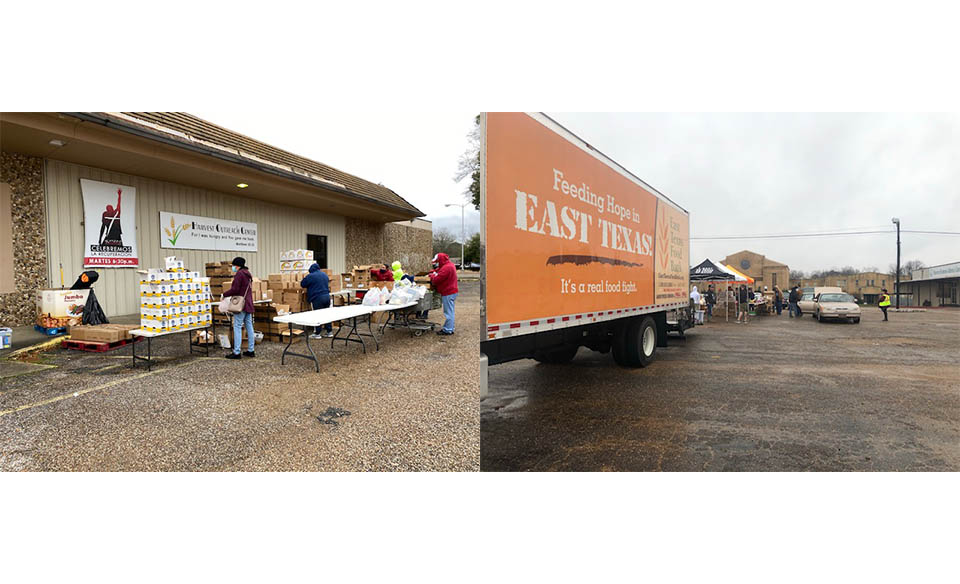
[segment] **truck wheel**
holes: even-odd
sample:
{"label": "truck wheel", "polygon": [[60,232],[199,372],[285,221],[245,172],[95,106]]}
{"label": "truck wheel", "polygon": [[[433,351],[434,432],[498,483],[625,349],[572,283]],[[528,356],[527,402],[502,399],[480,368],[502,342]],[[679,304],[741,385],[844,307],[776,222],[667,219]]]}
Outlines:
{"label": "truck wheel", "polygon": [[534,359],[540,363],[553,364],[560,364],[569,363],[575,356],[579,348],[578,346],[569,346],[549,351],[541,351],[534,354]]}
{"label": "truck wheel", "polygon": [[860,320],[860,318],[854,318],[853,321],[854,324],[859,324]]}
{"label": "truck wheel", "polygon": [[626,359],[628,366],[639,367],[644,367],[650,363],[656,350],[657,332],[655,320],[650,316],[636,320],[629,324],[626,331]]}

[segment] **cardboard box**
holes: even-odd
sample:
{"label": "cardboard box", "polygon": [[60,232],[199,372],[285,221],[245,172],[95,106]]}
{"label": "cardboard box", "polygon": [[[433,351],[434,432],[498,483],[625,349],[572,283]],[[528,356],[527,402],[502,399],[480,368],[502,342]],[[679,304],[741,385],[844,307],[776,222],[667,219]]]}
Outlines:
{"label": "cardboard box", "polygon": [[124,332],[118,329],[110,327],[109,325],[98,325],[96,326],[83,326],[71,327],[70,331],[71,339],[85,341],[110,343],[120,341],[124,336]]}
{"label": "cardboard box", "polygon": [[53,328],[66,326],[73,320],[82,318],[83,310],[90,290],[38,290],[36,295],[37,315],[37,324],[46,328]]}
{"label": "cardboard box", "polygon": [[342,290],[342,277],[338,274],[336,275],[329,275],[329,289],[331,293],[338,292]]}

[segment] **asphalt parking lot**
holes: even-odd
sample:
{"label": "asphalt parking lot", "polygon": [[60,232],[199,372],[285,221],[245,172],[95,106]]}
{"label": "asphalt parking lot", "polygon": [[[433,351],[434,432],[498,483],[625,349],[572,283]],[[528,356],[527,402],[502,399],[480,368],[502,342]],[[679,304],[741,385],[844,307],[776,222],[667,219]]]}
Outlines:
{"label": "asphalt parking lot", "polygon": [[489,368],[489,395],[481,403],[481,470],[496,471],[960,471],[960,309],[938,309],[915,313],[892,313],[885,323],[876,307],[865,307],[861,324],[819,323],[812,318],[760,317],[743,326],[718,320],[688,332],[685,340],[671,338],[670,347],[658,349],[657,359],[645,369],[617,368],[611,356],[582,349],[571,364],[545,365],[526,359]]}
{"label": "asphalt parking lot", "polygon": [[[221,358],[225,351],[217,348],[216,357],[189,357],[184,334],[156,341],[153,350],[166,360],[148,373],[142,364],[133,371],[128,347],[105,355],[58,349],[41,354],[40,361],[49,366],[3,379],[0,395],[0,471],[364,471],[368,470],[475,471],[479,469],[478,375],[479,283],[463,282],[457,304],[457,334],[444,338],[429,332],[418,338],[405,331],[387,331],[380,351],[362,354],[358,344],[330,351],[329,342],[322,345],[319,375],[310,361],[295,358],[280,366],[281,344],[257,344],[257,357],[236,362]],[[351,412],[343,417],[322,416],[330,407]],[[431,321],[442,322],[442,312],[431,311]],[[0,362],[10,373],[15,364]]]}

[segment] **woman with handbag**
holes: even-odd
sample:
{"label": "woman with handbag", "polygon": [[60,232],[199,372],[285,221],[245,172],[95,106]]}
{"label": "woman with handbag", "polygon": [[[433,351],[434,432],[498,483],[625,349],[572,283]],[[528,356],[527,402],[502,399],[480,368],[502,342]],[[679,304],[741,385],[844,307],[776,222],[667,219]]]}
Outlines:
{"label": "woman with handbag", "polygon": [[224,293],[222,304],[226,304],[226,312],[233,315],[233,351],[225,357],[229,359],[241,359],[242,326],[246,327],[248,350],[243,352],[244,356],[255,357],[253,320],[254,306],[251,288],[252,284],[252,276],[245,264],[245,259],[241,257],[235,257],[232,262],[234,277],[230,289]]}

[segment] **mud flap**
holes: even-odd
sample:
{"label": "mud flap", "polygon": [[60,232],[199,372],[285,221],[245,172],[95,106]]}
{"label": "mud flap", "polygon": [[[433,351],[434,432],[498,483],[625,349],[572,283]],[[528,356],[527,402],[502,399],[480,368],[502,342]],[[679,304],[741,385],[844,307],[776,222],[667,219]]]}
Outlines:
{"label": "mud flap", "polygon": [[657,340],[656,347],[664,347],[668,346],[667,325],[666,312],[660,312],[652,314],[656,324]]}

